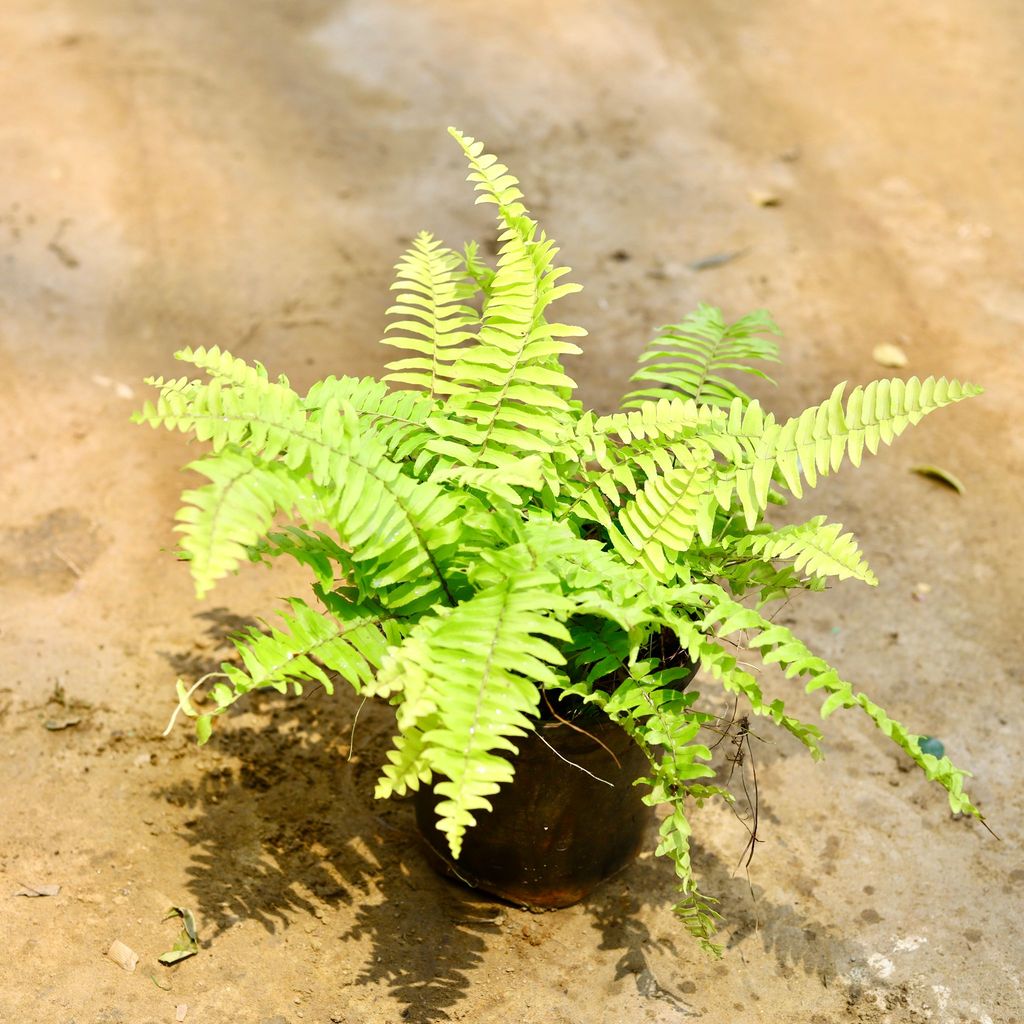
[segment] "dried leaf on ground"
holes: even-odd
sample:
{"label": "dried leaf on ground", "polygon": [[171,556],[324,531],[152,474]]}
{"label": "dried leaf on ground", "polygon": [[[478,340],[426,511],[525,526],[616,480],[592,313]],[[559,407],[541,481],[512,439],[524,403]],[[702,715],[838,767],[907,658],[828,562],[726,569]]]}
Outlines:
{"label": "dried leaf on ground", "polygon": [[959,494],[963,494],[965,489],[961,481],[953,474],[939,467],[932,465],[918,465],[911,467],[911,471],[920,475],[925,476],[938,481],[955,490]]}
{"label": "dried leaf on ground", "polygon": [[688,265],[691,270],[700,271],[717,268],[726,264],[743,255],[746,251],[745,249],[740,249],[713,254],[689,263]]}
{"label": "dried leaf on ground", "polygon": [[77,725],[83,720],[78,716],[58,719],[49,719],[45,721],[44,726],[48,731],[60,731]]}
{"label": "dried leaf on ground", "polygon": [[751,188],[748,193],[753,204],[760,207],[775,207],[781,205],[782,200],[779,194],[773,190],[756,188]]}
{"label": "dried leaf on ground", "polygon": [[197,931],[194,916],[188,908],[176,907],[171,907],[165,915],[164,920],[177,916],[181,918],[183,926],[180,934],[172,949],[159,956],[157,961],[166,966],[172,965],[197,954],[198,950]]}
{"label": "dried leaf on ground", "polygon": [[49,884],[33,886],[23,884],[13,895],[15,896],[38,897],[51,897],[56,896],[61,892],[61,885]]}

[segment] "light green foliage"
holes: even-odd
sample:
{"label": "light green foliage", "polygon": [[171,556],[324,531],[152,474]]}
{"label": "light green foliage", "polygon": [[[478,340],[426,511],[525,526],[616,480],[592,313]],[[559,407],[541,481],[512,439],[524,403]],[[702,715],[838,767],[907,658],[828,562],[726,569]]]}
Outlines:
{"label": "light green foliage", "polygon": [[650,386],[628,393],[623,402],[624,408],[642,407],[649,401],[685,395],[700,404],[729,407],[734,399],[748,400],[746,394],[722,373],[739,372],[771,380],[760,370],[750,365],[749,360],[779,362],[778,345],[763,334],[779,334],[779,329],[764,310],[751,314],[732,324],[726,323],[719,310],[702,305],[682,323],[662,328],[662,333],[650,343],[640,357],[640,367],[630,380],[650,382]]}
{"label": "light green foliage", "polygon": [[397,267],[398,278],[391,288],[399,292],[396,303],[388,309],[388,314],[403,317],[392,321],[382,342],[418,354],[389,363],[387,380],[410,384],[423,389],[432,397],[451,394],[455,389],[453,383],[454,365],[460,354],[459,347],[470,340],[477,317],[475,310],[466,303],[473,298],[476,290],[460,257],[436,241],[426,232],[422,232]]}
{"label": "light green foliage", "polygon": [[515,738],[525,736],[538,712],[541,686],[555,686],[558,680],[551,666],[565,661],[551,640],[568,640],[568,632],[557,616],[570,607],[553,573],[522,571],[476,592],[442,617],[421,622],[388,657],[379,677],[380,690],[371,685],[367,691],[402,695],[398,721],[404,733],[414,729],[420,745],[419,756],[412,760],[407,749],[401,750],[407,762],[395,761],[386,770],[380,793],[408,786],[415,789],[425,772],[439,778],[434,790],[445,799],[438,806],[441,830],[446,833],[453,857],[458,858],[465,830],[477,822],[473,812],[492,808],[487,798],[512,778],[513,770],[505,754],[516,753]]}
{"label": "light green foliage", "polygon": [[495,266],[487,266],[474,242],[458,253],[423,232],[397,266],[396,297],[384,343],[402,351],[385,380],[329,376],[301,396],[288,382],[216,348],[184,349],[176,355],[201,376],[149,380],[159,394],[135,419],[192,434],[210,448],[192,467],[208,482],[185,492],[177,526],[199,596],[243,562],[289,557],[312,570],[314,604],[292,598],[279,627],[237,636],[240,664],[228,663],[211,691],[215,710],[197,713],[182,683],[178,699],[205,742],[215,719],[256,686],[298,692],[309,682],[331,689],[336,678],[395,705],[398,732],[377,788],[381,797],[431,784],[440,798],[437,821],[454,857],[494,794],[513,778],[517,743],[535,726],[543,690],[572,695],[618,722],[647,754],[646,800],[668,806],[657,850],[676,866],[680,918],[706,949],[715,950],[713,901],[699,892],[690,866],[688,804],[730,795],[715,775],[703,732],[712,726],[695,689],[678,690],[686,668],[657,660],[665,636],[751,714],[771,720],[820,758],[821,731],[791,715],[782,696],[766,696],[743,651],[823,694],[822,717],[839,708],[859,708],[949,794],[952,809],[981,817],[963,791],[964,771],[919,749],[918,740],[760,608],[798,589],[820,590],[829,577],[876,582],[851,535],[822,517],[776,529],[765,520],[765,509],[892,440],[928,413],[981,391],[948,379],[880,380],[848,391],[842,384],[822,403],[780,424],[726,375],[736,372],[765,377],[750,361],[777,361],[776,327],[764,312],[730,323],[706,305],[658,335],[645,352],[622,411],[603,417],[584,410],[561,363],[585,332],[549,318],[551,304],[578,287],[563,282],[555,245],[529,216],[516,178],[476,141],[453,130],[481,202],[497,210],[499,249]]}
{"label": "light green foliage", "polygon": [[871,585],[877,585],[877,579],[867,565],[851,533],[841,534],[842,524],[829,524],[823,515],[802,524],[743,535],[731,543],[730,549],[740,554],[755,554],[763,560],[792,559],[794,569],[800,572],[805,570],[819,577],[836,576],[840,579],[855,578]]}

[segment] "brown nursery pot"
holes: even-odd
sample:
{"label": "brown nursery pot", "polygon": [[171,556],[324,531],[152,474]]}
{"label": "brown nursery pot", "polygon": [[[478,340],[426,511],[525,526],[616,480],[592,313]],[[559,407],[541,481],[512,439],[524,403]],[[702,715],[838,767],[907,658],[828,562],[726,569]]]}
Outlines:
{"label": "brown nursery pot", "polygon": [[429,787],[416,792],[415,804],[417,825],[429,848],[433,866],[443,874],[514,903],[537,909],[551,909],[569,906],[584,898],[598,885],[633,861],[643,846],[652,810],[641,801],[644,789],[633,784],[649,768],[644,754],[620,727],[602,716],[594,719],[585,716],[569,725],[557,720],[540,720],[537,731],[518,741],[519,754],[512,758],[516,777],[490,799],[494,810],[477,815],[477,825],[467,831],[459,861],[451,861],[444,836],[436,829],[435,805],[440,801]]}
{"label": "brown nursery pot", "polygon": [[[478,824],[467,832],[459,861],[451,862],[443,835],[436,829],[436,796],[431,789],[421,789],[416,796],[416,822],[431,851],[435,867],[469,885],[516,903],[539,909],[565,907],[581,900],[598,884],[633,861],[642,845],[651,810],[642,803],[640,787],[631,785],[647,767],[644,755],[619,726],[607,720],[587,723],[588,737],[559,722],[539,722],[538,731],[519,741],[519,754],[513,758],[515,778],[490,799],[494,810],[478,815]],[[617,767],[611,755],[589,736],[597,737],[612,750],[622,766]],[[579,770],[583,768],[609,783],[600,782]]]}

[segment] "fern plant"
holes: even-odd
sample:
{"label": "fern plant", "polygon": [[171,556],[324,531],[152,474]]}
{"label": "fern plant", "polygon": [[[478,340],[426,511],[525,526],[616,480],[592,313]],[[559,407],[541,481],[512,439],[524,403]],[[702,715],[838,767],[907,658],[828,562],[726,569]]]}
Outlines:
{"label": "fern plant", "polygon": [[647,754],[646,801],[667,806],[657,850],[676,866],[681,920],[707,950],[715,950],[713,901],[700,893],[690,864],[688,804],[730,794],[713,776],[702,731],[712,718],[695,690],[675,686],[685,669],[654,657],[652,639],[669,633],[712,682],[797,738],[815,759],[821,757],[820,729],[791,715],[782,696],[768,695],[737,655],[745,649],[822,696],[822,718],[841,708],[859,708],[947,793],[951,810],[981,817],[963,789],[965,772],[919,748],[919,739],[763,611],[766,603],[799,589],[820,590],[831,577],[877,583],[852,536],[822,517],[776,529],[765,510],[892,440],[932,411],[980,393],[979,387],[943,378],[882,380],[849,389],[840,383],[823,402],[781,422],[748,397],[729,374],[766,375],[755,365],[777,361],[776,326],[763,311],[731,323],[706,305],[660,333],[646,349],[620,412],[602,417],[584,409],[562,364],[585,331],[552,318],[551,305],[580,286],[565,281],[556,246],[528,214],[517,180],[481,143],[452,129],[481,202],[496,207],[500,246],[495,266],[486,264],[474,243],[454,252],[424,231],[400,262],[384,344],[399,350],[384,380],[327,377],[302,396],[281,377],[215,348],[184,348],[176,356],[202,375],[148,381],[160,394],[135,420],[192,434],[210,450],[190,466],[208,482],[185,493],[177,525],[199,597],[242,563],[291,557],[313,573],[312,596],[292,598],[278,628],[237,637],[240,664],[226,663],[205,710],[195,710],[181,681],[178,700],[205,743],[217,718],[254,687],[299,693],[312,681],[331,691],[337,678],[396,707],[396,736],[376,790],[381,798],[431,785],[438,796],[438,826],[457,860],[465,834],[490,808],[490,798],[513,779],[517,742],[536,726],[543,696],[572,696],[618,723]]}

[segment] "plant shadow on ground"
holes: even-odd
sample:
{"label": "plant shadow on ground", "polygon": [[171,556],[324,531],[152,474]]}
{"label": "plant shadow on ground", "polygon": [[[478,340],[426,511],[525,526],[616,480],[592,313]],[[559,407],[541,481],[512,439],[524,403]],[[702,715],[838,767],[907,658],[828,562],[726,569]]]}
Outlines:
{"label": "plant shadow on ground", "polygon": [[[751,941],[759,941],[765,952],[776,959],[776,973],[787,978],[797,969],[817,978],[828,988],[851,961],[864,961],[868,952],[829,925],[805,915],[795,908],[767,900],[763,888],[749,883],[745,876],[695,841],[691,846],[693,865],[704,890],[717,896],[722,917],[716,940],[723,944],[726,967],[730,955],[739,955]],[[621,953],[616,966],[616,980],[635,975],[638,992],[646,996],[664,999],[676,1004],[685,1017],[687,1006],[681,997],[659,974],[651,954],[670,953],[678,963],[685,963],[686,945],[696,946],[679,922],[676,937],[655,937],[646,923],[652,911],[669,906],[675,901],[675,877],[671,865],[656,858],[641,858],[617,878],[588,897],[583,907],[601,936],[600,949]],[[695,986],[683,983],[683,993],[695,991]]]}
{"label": "plant shadow on ground", "polygon": [[[184,778],[157,791],[158,797],[194,812],[186,823],[192,846],[188,886],[216,947],[217,938],[238,921],[254,921],[273,934],[306,919],[323,918],[329,928],[331,908],[347,908],[348,926],[332,950],[329,930],[318,933],[329,964],[346,944],[358,944],[363,952],[363,968],[346,982],[353,985],[385,983],[392,997],[404,1005],[403,1020],[428,1022],[449,1019],[449,1009],[467,994],[471,972],[480,964],[490,936],[497,936],[500,907],[436,876],[423,854],[409,801],[374,801],[373,786],[391,739],[394,718],[389,708],[368,704],[360,712],[359,699],[341,685],[333,698],[314,685],[299,699],[270,693],[252,693],[243,712],[229,715],[202,756],[228,762],[205,770],[197,782],[188,768]],[[202,655],[164,655],[193,677],[218,668]],[[217,621],[208,613],[211,637],[224,625],[234,629],[248,623]],[[356,755],[348,759],[350,740],[354,734]]]}
{"label": "plant shadow on ground", "polygon": [[[409,801],[374,801],[373,786],[391,740],[394,719],[389,708],[361,702],[343,685],[331,698],[315,685],[298,698],[263,692],[252,693],[243,711],[229,715],[207,751],[223,763],[158,790],[158,797],[195,812],[186,823],[193,846],[188,883],[204,921],[213,927],[213,941],[238,921],[255,921],[271,934],[301,919],[327,918],[330,909],[347,907],[349,923],[333,951],[322,932],[324,957],[335,956],[343,945],[356,942],[364,951],[364,964],[350,985],[386,985],[392,997],[403,1005],[402,1019],[424,1023],[449,1019],[449,1010],[464,998],[490,941],[498,939],[502,905],[435,876],[422,849]],[[863,957],[863,951],[795,909],[770,902],[715,856],[695,843],[694,863],[707,889],[721,897],[727,950],[739,948],[756,936],[783,974],[799,968],[829,984],[839,965]],[[589,897],[581,907],[600,934],[600,949],[619,953],[615,978],[634,976],[641,995],[670,1001],[683,1017],[690,1015],[685,1000],[661,979],[651,955],[663,951],[684,963],[689,938],[680,925],[674,938],[656,939],[647,924],[653,911],[673,903],[675,878],[670,864],[645,857]],[[177,671],[192,678],[220,668],[212,658],[225,631],[251,625],[217,608],[198,616],[208,622],[206,651],[164,655]]]}
{"label": "plant shadow on ground", "polygon": [[259,627],[260,623],[255,619],[238,615],[223,606],[218,606],[196,614],[193,618],[205,624],[193,647],[184,651],[161,651],[157,652],[179,676],[191,683],[205,675],[219,671],[222,662],[233,658],[234,650],[228,638],[230,634],[242,632],[252,627]]}

